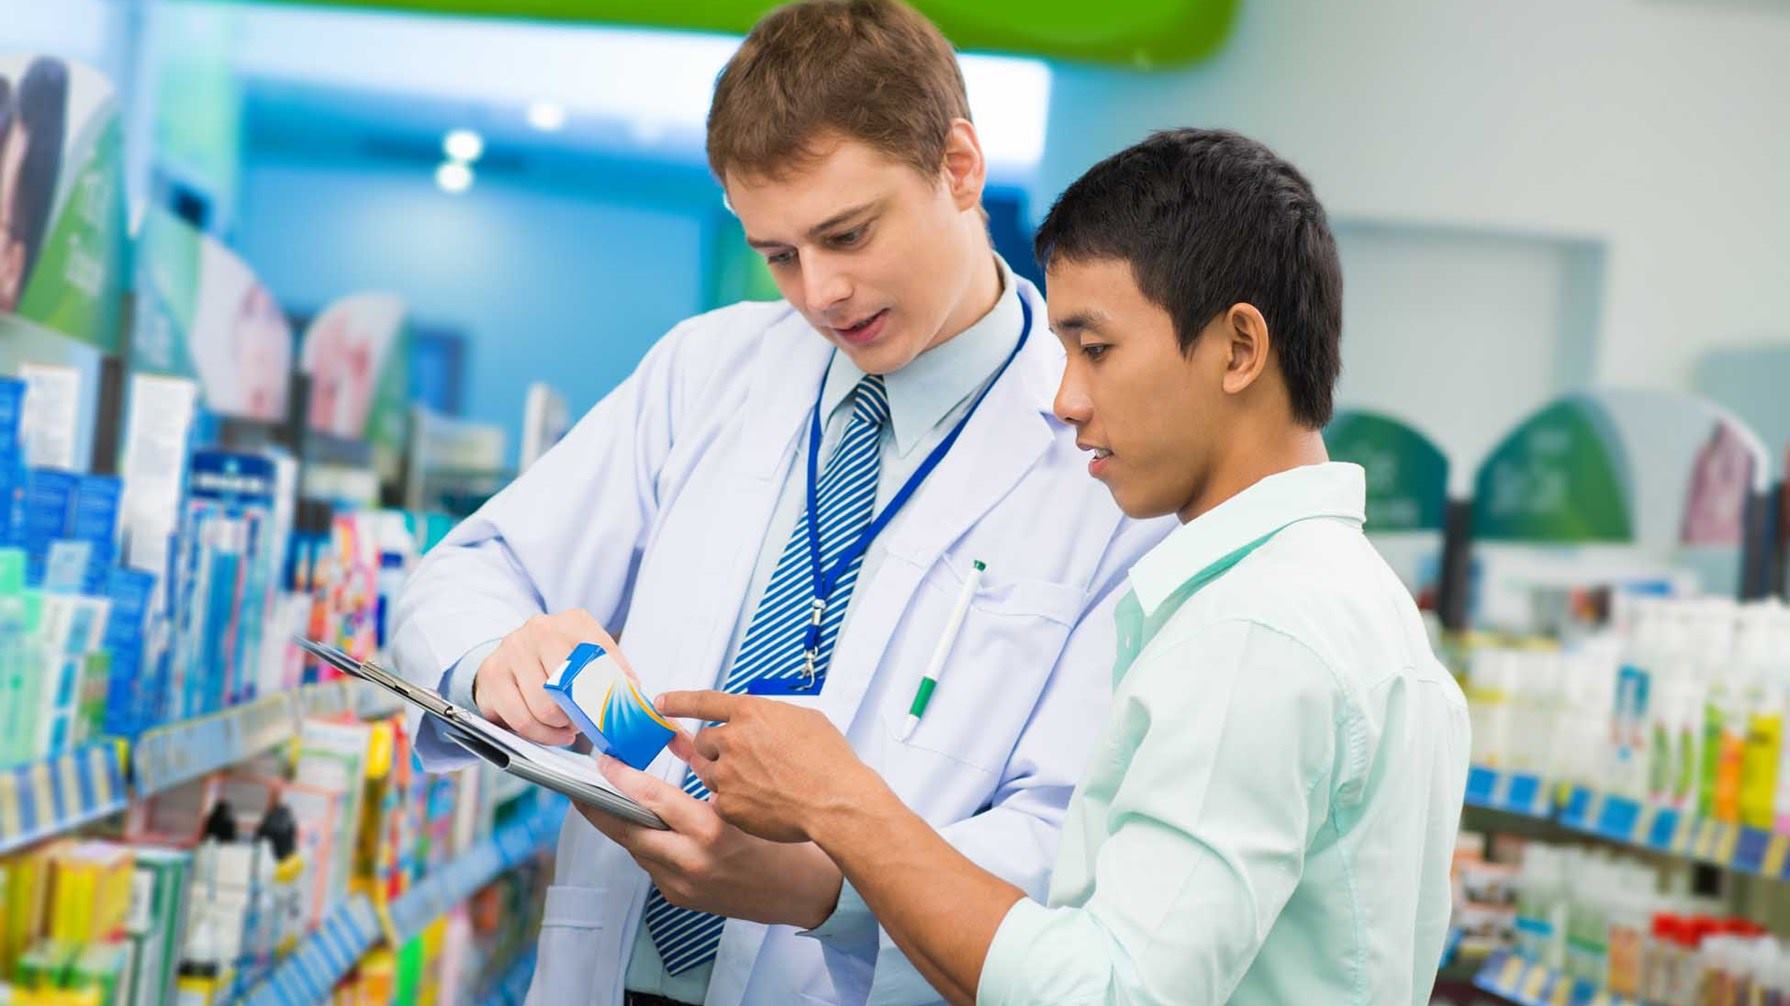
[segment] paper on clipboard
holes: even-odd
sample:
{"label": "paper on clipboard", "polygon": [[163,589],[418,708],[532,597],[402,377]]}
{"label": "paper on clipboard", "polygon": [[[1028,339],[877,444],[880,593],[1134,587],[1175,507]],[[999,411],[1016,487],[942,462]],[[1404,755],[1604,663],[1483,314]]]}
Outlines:
{"label": "paper on clipboard", "polygon": [[476,713],[453,705],[438,694],[411,683],[374,664],[357,661],[335,647],[299,637],[297,641],[303,649],[348,674],[381,687],[437,718],[447,739],[509,773],[629,821],[658,829],[667,827],[655,813],[620,792],[599,770],[597,762],[589,756],[536,744],[484,719]]}

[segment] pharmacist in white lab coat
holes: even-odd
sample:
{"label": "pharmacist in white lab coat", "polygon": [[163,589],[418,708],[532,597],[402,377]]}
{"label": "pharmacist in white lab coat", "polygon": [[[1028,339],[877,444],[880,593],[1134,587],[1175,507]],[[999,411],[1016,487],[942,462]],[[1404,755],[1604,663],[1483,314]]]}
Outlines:
{"label": "pharmacist in white lab coat", "polygon": [[[993,253],[979,204],[986,170],[949,45],[913,10],[891,2],[785,7],[756,28],[719,80],[710,126],[709,156],[752,245],[765,255],[786,301],[729,307],[680,324],[557,446],[429,553],[397,603],[394,644],[397,668],[539,741],[569,741],[569,723],[538,686],[578,640],[616,638],[649,691],[714,688],[779,695],[820,708],[915,811],[982,867],[1043,898],[1066,804],[1104,714],[1114,651],[1112,609],[1129,566],[1169,528],[1126,520],[1085,468],[1072,431],[1050,414],[1064,351],[1047,329],[1042,297]],[[684,764],[668,754],[618,781],[671,824],[670,833],[629,827],[595,812],[567,815],[529,1000],[537,1004],[930,1002],[937,999],[816,846],[763,843],[720,823]],[[909,703],[962,595],[970,605],[918,730],[902,738]],[[426,766],[440,771],[468,760],[425,726],[417,744]],[[868,76],[890,85],[851,103],[837,99]],[[802,88],[765,83],[803,66]]]}

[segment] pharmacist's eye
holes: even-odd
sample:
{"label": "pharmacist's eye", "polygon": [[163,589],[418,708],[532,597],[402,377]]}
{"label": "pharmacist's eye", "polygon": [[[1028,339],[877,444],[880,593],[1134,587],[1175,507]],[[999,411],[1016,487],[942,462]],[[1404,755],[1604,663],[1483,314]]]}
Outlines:
{"label": "pharmacist's eye", "polygon": [[765,257],[768,265],[777,266],[787,266],[795,261],[796,253],[792,250],[787,250],[774,253]]}
{"label": "pharmacist's eye", "polygon": [[1104,344],[1089,344],[1081,346],[1081,350],[1084,355],[1092,361],[1097,361],[1103,357],[1109,347]]}

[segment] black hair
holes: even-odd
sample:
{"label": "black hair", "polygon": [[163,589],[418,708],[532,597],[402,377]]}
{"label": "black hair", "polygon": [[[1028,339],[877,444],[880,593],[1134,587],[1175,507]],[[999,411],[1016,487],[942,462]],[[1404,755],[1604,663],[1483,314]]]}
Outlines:
{"label": "black hair", "polygon": [[25,253],[23,276],[29,278],[48,227],[62,160],[69,80],[66,65],[58,59],[38,58],[29,65],[16,90],[16,114],[26,136],[27,148],[15,185],[10,237],[24,245]]}
{"label": "black hair", "polygon": [[1190,352],[1201,330],[1237,302],[1254,305],[1266,321],[1297,422],[1319,429],[1332,418],[1334,386],[1340,371],[1341,269],[1326,215],[1305,176],[1260,143],[1226,130],[1176,129],[1161,132],[1100,162],[1063,191],[1034,239],[1036,257],[1044,269],[1057,260],[1119,259],[1129,263],[1141,292],[1171,315],[1183,352]]}

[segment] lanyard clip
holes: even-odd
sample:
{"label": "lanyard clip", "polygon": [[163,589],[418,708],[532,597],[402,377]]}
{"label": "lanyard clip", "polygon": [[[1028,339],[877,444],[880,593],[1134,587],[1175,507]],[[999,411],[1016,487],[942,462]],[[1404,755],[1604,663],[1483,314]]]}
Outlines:
{"label": "lanyard clip", "polygon": [[804,650],[804,669],[806,684],[812,685],[817,675],[817,667],[821,642],[822,624],[827,606],[827,600],[817,597],[811,601],[811,619],[805,635]]}

